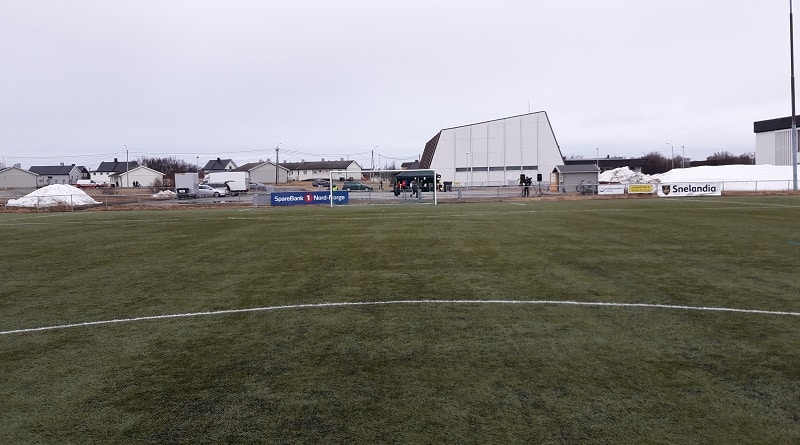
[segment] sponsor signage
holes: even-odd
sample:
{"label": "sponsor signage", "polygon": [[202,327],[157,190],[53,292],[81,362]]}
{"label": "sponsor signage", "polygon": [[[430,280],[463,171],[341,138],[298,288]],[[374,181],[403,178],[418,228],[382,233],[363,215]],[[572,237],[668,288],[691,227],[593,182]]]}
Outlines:
{"label": "sponsor signage", "polygon": [[720,183],[667,183],[658,185],[658,196],[663,197],[678,197],[701,196],[721,196],[721,187]]}
{"label": "sponsor signage", "polygon": [[[272,193],[270,200],[271,206],[313,205],[330,205],[330,192],[321,191],[317,192],[292,192]],[[334,204],[349,204],[349,191],[333,191],[333,200]]]}
{"label": "sponsor signage", "polygon": [[650,194],[655,193],[656,189],[654,184],[628,184],[628,194]]}
{"label": "sponsor signage", "polygon": [[623,195],[626,188],[624,184],[598,184],[598,195]]}

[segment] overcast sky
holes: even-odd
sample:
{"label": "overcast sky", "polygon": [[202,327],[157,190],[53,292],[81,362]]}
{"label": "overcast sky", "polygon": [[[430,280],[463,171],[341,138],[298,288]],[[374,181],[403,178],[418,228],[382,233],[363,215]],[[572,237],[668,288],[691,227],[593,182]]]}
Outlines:
{"label": "overcast sky", "polygon": [[279,143],[281,161],[353,158],[366,167],[381,164],[417,159],[429,139],[440,129],[546,110],[564,156],[637,156],[657,150],[669,156],[673,146],[695,160],[724,149],[735,154],[754,152],[753,121],[790,115],[789,3],[775,0],[572,0],[312,0],[0,0],[0,162],[28,166],[77,163],[94,169],[100,161],[129,158],[172,156],[201,164],[214,157],[231,158],[240,164],[274,157]]}

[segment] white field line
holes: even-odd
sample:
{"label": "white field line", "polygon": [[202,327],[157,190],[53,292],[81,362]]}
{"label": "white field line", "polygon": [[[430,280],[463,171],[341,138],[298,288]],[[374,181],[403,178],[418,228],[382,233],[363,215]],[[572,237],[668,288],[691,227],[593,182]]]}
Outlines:
{"label": "white field line", "polygon": [[145,321],[244,313],[259,312],[290,309],[305,309],[339,307],[428,304],[433,305],[475,304],[528,305],[554,305],[596,307],[637,308],[680,310],[770,315],[775,316],[800,316],[800,312],[775,311],[713,307],[702,307],[660,304],[566,301],[536,300],[532,301],[518,300],[394,300],[392,301],[362,302],[340,302],[316,303],[237,309],[221,310],[201,312],[147,316],[66,324],[33,328],[0,331],[0,335],[6,335],[65,329],[72,328]]}

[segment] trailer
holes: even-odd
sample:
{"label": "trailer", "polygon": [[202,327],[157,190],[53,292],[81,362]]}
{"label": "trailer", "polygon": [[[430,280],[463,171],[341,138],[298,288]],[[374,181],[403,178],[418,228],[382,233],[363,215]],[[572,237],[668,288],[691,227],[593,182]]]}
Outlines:
{"label": "trailer", "polygon": [[211,172],[206,175],[203,182],[210,184],[225,184],[230,194],[235,196],[241,193],[246,193],[248,190],[248,176],[247,172],[236,172],[229,171],[225,172]]}
{"label": "trailer", "polygon": [[198,197],[199,182],[197,173],[175,173],[175,189],[178,199],[194,199]]}

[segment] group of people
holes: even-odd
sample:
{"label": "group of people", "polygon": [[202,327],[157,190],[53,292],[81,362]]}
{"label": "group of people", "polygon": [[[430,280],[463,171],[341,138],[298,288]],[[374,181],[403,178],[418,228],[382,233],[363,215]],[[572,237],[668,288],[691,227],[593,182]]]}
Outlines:
{"label": "group of people", "polygon": [[411,188],[411,197],[420,197],[420,189],[419,185],[416,180],[412,180],[409,184],[407,180],[403,179],[396,182],[394,188],[394,192],[395,196],[399,196],[401,192],[407,189]]}
{"label": "group of people", "polygon": [[532,184],[532,178],[520,174],[519,185],[523,187],[522,189],[521,196],[524,197],[529,197],[530,195],[530,187]]}

